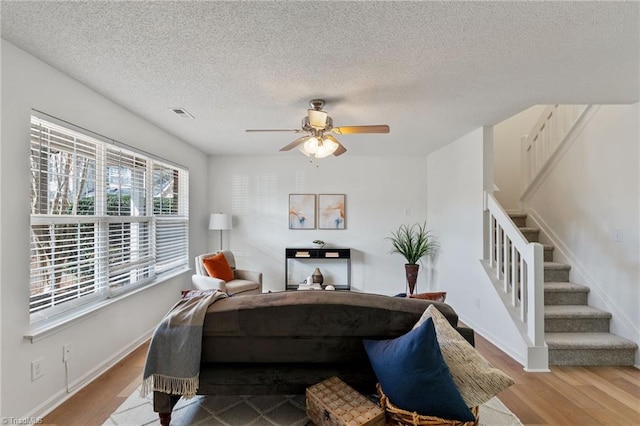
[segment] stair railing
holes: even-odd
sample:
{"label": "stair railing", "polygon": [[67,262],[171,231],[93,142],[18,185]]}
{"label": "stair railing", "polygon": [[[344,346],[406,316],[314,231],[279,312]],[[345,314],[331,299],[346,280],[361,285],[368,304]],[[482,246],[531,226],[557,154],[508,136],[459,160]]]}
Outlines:
{"label": "stair railing", "polygon": [[488,213],[488,238],[485,242],[485,256],[489,256],[483,263],[514,322],[524,338],[527,345],[527,357],[524,368],[528,371],[548,371],[548,350],[544,338],[544,268],[543,245],[529,242],[516,226],[491,193],[485,192],[485,209]]}
{"label": "stair railing", "polygon": [[584,114],[588,105],[551,105],[544,109],[539,119],[526,138],[521,139],[522,189],[523,195],[549,163],[555,153]]}

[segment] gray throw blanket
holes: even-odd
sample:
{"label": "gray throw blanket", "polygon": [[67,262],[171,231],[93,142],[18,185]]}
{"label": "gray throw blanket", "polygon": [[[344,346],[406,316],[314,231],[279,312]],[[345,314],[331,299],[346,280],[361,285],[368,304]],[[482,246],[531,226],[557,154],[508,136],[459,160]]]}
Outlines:
{"label": "gray throw blanket", "polygon": [[208,306],[216,301],[227,297],[226,293],[216,290],[190,291],[176,304],[162,320],[154,332],[148,352],[143,375],[143,381],[140,393],[143,397],[152,391],[158,391],[173,395],[181,395],[187,398],[194,397],[199,386],[199,376],[202,342],[202,333],[204,320]]}

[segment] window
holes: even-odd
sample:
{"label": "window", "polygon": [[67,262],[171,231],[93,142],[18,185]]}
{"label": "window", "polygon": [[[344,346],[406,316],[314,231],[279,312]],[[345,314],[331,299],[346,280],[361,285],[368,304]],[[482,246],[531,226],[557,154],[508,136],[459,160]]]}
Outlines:
{"label": "window", "polygon": [[123,146],[87,131],[39,113],[31,117],[31,197],[30,301],[29,308],[33,322],[99,299],[105,299],[151,282],[169,271],[188,266],[188,170]]}

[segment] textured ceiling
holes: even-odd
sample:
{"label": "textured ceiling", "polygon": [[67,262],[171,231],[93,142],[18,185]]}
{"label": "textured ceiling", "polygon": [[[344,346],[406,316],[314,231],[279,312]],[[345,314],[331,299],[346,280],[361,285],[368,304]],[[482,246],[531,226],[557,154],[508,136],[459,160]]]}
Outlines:
{"label": "textured ceiling", "polygon": [[[211,154],[272,154],[298,136],[292,133],[245,134],[247,128],[298,128],[311,98],[322,97],[328,101],[325,107],[337,125],[390,124],[389,135],[340,135],[349,155],[394,153],[413,155],[426,154],[480,126],[494,124],[534,104],[567,103],[627,103],[639,101],[640,10],[638,2],[295,2],[117,1],[67,2],[49,1],[2,1],[2,37],[158,126]],[[169,107],[183,107],[196,117],[187,121],[174,116]]]}

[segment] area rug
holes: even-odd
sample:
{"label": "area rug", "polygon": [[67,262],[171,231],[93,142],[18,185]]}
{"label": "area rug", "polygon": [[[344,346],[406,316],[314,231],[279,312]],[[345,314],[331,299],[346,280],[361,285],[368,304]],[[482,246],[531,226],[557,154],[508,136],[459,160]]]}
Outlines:
{"label": "area rug", "polygon": [[[305,395],[253,395],[251,396],[197,396],[188,400],[181,399],[173,410],[171,426],[198,426],[202,425],[225,426],[300,426],[311,425],[305,413]],[[103,426],[130,426],[159,425],[158,414],[153,412],[152,393],[144,398],[139,397],[139,388],[113,413]],[[523,426],[518,419],[497,397],[480,406],[480,426]]]}

